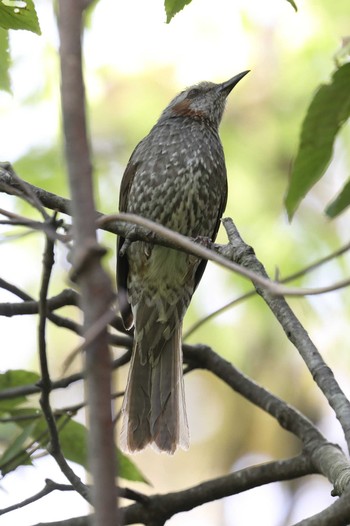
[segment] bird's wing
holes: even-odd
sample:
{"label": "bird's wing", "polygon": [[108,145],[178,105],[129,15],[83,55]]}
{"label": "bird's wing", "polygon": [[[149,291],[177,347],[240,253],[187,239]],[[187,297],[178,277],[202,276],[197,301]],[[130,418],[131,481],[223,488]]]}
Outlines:
{"label": "bird's wing", "polygon": [[[225,184],[222,195],[216,223],[215,228],[211,237],[211,239],[214,243],[220,226],[220,221],[225,210],[227,202],[228,190],[227,183],[226,170],[224,166],[225,174],[224,178]],[[195,285],[194,289],[195,291],[202,277],[205,270],[207,264],[207,260],[202,260],[197,269],[195,276]]]}
{"label": "bird's wing", "polygon": [[[128,260],[126,254],[120,256],[120,251],[126,238],[118,235],[117,250],[117,278],[118,298],[119,306],[123,322],[126,329],[131,329],[133,322],[133,318],[130,304],[127,295],[127,282],[129,267]],[[127,212],[128,198],[131,185],[138,167],[138,163],[133,161],[132,156],[128,163],[123,176],[120,189],[119,206],[119,212]]]}

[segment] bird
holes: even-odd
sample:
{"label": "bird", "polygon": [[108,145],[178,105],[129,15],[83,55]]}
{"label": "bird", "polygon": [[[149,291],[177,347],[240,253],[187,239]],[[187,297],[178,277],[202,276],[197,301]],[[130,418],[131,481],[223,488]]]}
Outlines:
{"label": "bird", "polygon": [[[117,283],[119,307],[125,329],[130,330],[134,325],[134,336],[131,362],[121,411],[123,418],[120,441],[121,450],[128,453],[139,452],[149,445],[157,451],[172,454],[180,447],[186,450],[189,446],[189,432],[185,402],[181,336],[183,319],[194,292],[202,277],[207,261],[175,249],[142,241],[131,241],[119,235],[117,250]],[[223,83],[201,82],[182,91],[170,102],[146,137],[136,146],[127,165],[121,182],[119,198],[119,211],[135,214],[153,221],[190,238],[215,241],[227,200],[227,177],[224,153],[218,131],[228,95],[237,84],[250,70],[246,70]]]}

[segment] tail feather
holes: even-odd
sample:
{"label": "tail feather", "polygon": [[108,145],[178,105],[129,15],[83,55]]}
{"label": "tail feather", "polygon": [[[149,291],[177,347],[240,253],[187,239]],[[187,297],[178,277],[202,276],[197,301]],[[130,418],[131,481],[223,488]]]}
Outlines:
{"label": "tail feather", "polygon": [[[177,324],[169,339],[160,338],[156,348],[150,349],[148,340],[153,335],[148,332],[147,337],[136,338],[122,410],[124,416],[121,437],[121,446],[124,451],[131,452],[142,450],[150,443],[156,450],[173,454],[178,446],[188,450],[189,444],[189,435],[185,405],[182,365],[181,334],[181,324]],[[146,354],[148,359],[144,360]]]}

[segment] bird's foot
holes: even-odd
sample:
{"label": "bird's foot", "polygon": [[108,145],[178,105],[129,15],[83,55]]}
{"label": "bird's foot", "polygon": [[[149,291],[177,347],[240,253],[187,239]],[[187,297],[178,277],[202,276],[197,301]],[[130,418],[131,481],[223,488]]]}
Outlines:
{"label": "bird's foot", "polygon": [[196,243],[200,244],[200,245],[210,249],[212,248],[213,242],[211,238],[207,236],[198,236],[192,239]]}

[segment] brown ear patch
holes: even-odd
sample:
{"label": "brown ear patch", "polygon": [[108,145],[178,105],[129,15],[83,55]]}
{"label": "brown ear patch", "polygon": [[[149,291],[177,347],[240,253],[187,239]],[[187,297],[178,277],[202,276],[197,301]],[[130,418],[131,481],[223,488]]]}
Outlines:
{"label": "brown ear patch", "polygon": [[186,116],[194,118],[202,118],[204,117],[204,113],[200,111],[192,109],[190,106],[190,100],[186,98],[187,99],[185,99],[178,103],[172,108],[172,112],[177,116]]}

